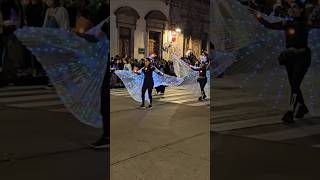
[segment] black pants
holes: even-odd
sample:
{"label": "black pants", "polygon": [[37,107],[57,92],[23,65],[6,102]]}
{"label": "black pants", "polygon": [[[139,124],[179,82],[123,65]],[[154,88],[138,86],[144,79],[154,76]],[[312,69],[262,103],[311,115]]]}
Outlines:
{"label": "black pants", "polygon": [[144,106],[145,98],[145,94],[148,89],[148,93],[151,106],[152,104],[152,92],[154,84],[154,82],[152,81],[144,81],[142,89],[142,95],[141,93],[142,99],[142,103]]}
{"label": "black pants", "polygon": [[3,63],[3,59],[4,45],[3,34],[0,34],[0,67],[2,67]]}
{"label": "black pants", "polygon": [[198,79],[198,83],[199,82],[202,95],[205,95],[205,90],[204,89],[207,83],[207,77],[199,77]]}
{"label": "black pants", "polygon": [[[302,105],[305,105],[304,99],[300,87],[305,75],[307,72],[311,62],[311,53],[310,49],[308,49],[303,53],[296,54],[292,59],[291,58],[285,66],[287,71],[289,83],[291,87],[291,99],[290,104],[294,104],[294,110],[298,103]],[[296,99],[294,99],[294,94],[296,97]]]}
{"label": "black pants", "polygon": [[105,138],[109,138],[110,136],[110,82],[109,69],[109,65],[107,69],[106,67],[106,70],[101,88],[101,111],[103,127],[103,137]]}

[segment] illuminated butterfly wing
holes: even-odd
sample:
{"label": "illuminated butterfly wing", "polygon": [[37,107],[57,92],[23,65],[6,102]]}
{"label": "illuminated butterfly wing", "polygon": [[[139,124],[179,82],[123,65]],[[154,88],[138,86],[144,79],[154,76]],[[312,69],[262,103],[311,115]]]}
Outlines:
{"label": "illuminated butterfly wing", "polygon": [[[199,83],[197,81],[199,74],[197,71],[192,70],[188,64],[179,58],[177,58],[173,60],[174,70],[176,75],[184,79],[183,83],[180,85],[189,91],[191,91],[196,97],[200,97],[202,95]],[[208,80],[207,83],[205,87],[205,92],[208,98],[210,98],[210,71],[207,71],[207,76]]]}
{"label": "illuminated butterfly wing", "polygon": [[[135,101],[142,102],[141,93],[142,88],[144,80],[144,77],[143,72],[141,75],[137,75],[137,74],[131,71],[123,70],[116,70],[115,73],[122,81],[124,84],[130,95]],[[154,87],[157,87],[161,85],[172,87],[172,86],[176,86],[180,85],[183,81],[183,80],[184,79],[166,75],[164,74],[163,76],[153,72]],[[149,101],[148,95],[144,100]]]}
{"label": "illuminated butterfly wing", "polygon": [[100,90],[104,75],[108,59],[108,49],[109,43],[106,38],[98,43],[89,43],[70,32],[57,29],[35,28],[25,28],[16,31],[16,35],[21,42],[37,57],[37,59],[42,65],[60,97],[62,101],[69,111],[83,123],[96,127],[101,127],[102,123],[100,113]]}

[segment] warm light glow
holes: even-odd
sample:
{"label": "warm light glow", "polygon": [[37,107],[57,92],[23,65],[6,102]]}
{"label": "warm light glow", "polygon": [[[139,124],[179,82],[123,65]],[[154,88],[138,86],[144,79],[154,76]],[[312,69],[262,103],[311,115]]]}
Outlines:
{"label": "warm light glow", "polygon": [[296,34],[295,33],[295,29],[291,28],[289,30],[289,34],[292,35]]}
{"label": "warm light glow", "polygon": [[176,30],[175,31],[179,33],[182,31],[180,28],[176,28]]}

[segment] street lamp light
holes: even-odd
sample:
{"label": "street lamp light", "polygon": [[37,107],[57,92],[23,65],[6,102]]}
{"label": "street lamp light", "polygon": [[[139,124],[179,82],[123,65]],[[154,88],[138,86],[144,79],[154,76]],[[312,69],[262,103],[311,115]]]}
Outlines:
{"label": "street lamp light", "polygon": [[175,31],[179,33],[182,31],[180,28],[176,28]]}

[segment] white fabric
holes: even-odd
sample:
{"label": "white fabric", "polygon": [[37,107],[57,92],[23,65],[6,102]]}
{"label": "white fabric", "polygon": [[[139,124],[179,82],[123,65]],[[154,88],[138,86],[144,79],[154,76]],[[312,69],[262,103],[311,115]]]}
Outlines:
{"label": "white fabric", "polygon": [[63,7],[57,7],[55,8],[49,8],[46,12],[45,18],[44,22],[43,27],[47,27],[49,13],[53,12],[54,14],[54,16],[58,24],[61,29],[66,29],[67,31],[70,27],[69,16],[67,10]]}

